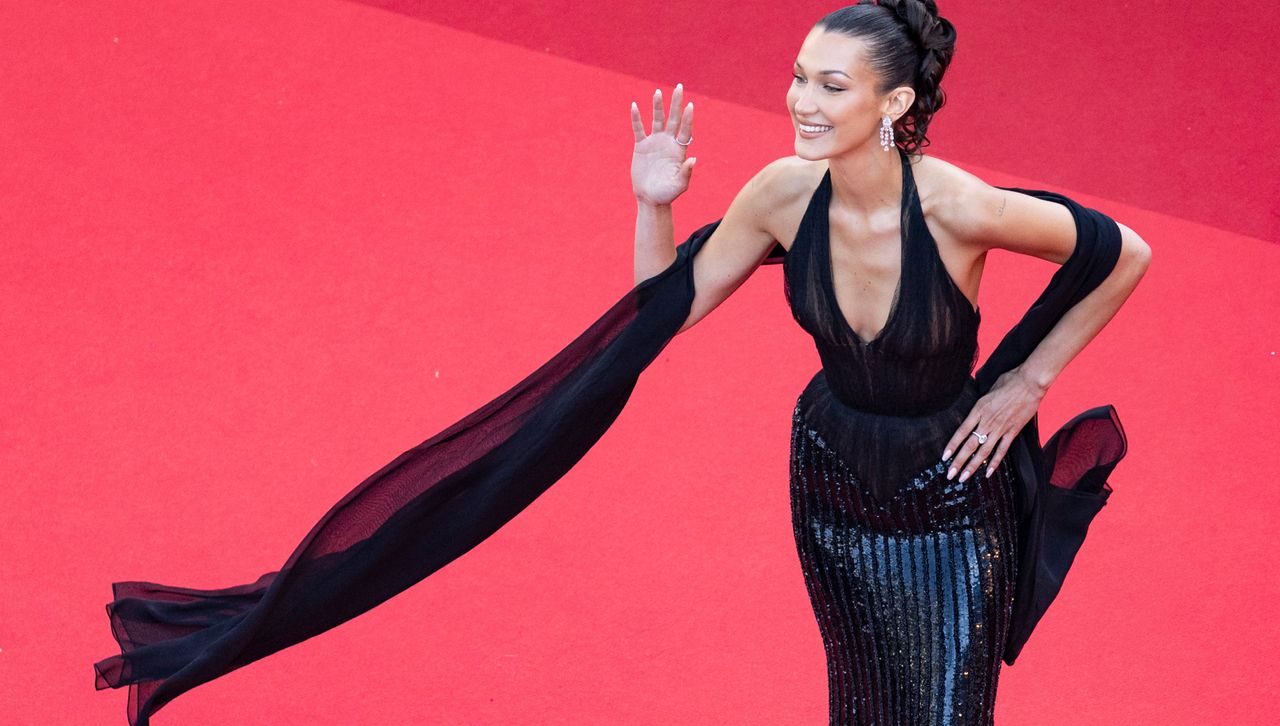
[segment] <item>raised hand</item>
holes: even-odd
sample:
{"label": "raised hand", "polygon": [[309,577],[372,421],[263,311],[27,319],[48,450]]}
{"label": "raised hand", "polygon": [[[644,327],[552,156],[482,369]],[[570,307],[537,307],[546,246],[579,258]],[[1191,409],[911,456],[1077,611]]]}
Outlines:
{"label": "raised hand", "polygon": [[634,193],[640,202],[655,205],[669,205],[688,188],[696,157],[686,158],[686,145],[692,141],[693,103],[687,103],[682,112],[676,113],[683,99],[683,85],[678,83],[673,92],[671,117],[664,112],[661,89],[656,89],[653,99],[653,116],[650,134],[645,134],[638,105],[633,101],[631,108],[631,119],[635,142],[631,171]]}

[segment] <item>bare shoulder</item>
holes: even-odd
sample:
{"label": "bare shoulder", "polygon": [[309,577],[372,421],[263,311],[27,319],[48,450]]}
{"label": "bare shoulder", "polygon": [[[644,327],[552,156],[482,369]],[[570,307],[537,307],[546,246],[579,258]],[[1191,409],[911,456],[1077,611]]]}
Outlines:
{"label": "bare shoulder", "polygon": [[1069,209],[1062,204],[1029,194],[1020,193],[992,186],[976,176],[940,159],[925,156],[918,164],[918,185],[926,218],[940,243],[969,250],[971,254],[982,254],[993,248],[1000,248],[1063,264],[1075,247],[1077,231],[1074,219]]}
{"label": "bare shoulder", "polygon": [[[810,163],[791,156],[770,162],[745,183],[700,251],[693,267],[695,294],[690,313],[680,331],[687,329],[713,310],[747,279],[779,241],[788,250],[803,213],[803,201],[820,180],[821,170],[816,178]],[[806,191],[806,180],[811,187]]]}
{"label": "bare shoulder", "polygon": [[826,161],[811,161],[792,155],[774,160],[761,169],[751,181],[751,203],[761,226],[786,249],[790,249],[807,205],[828,167]]}
{"label": "bare shoulder", "polygon": [[979,177],[951,163],[937,157],[924,156],[912,163],[913,172],[926,220],[940,244],[986,250],[983,216],[989,212],[987,208],[1000,203],[998,191]]}

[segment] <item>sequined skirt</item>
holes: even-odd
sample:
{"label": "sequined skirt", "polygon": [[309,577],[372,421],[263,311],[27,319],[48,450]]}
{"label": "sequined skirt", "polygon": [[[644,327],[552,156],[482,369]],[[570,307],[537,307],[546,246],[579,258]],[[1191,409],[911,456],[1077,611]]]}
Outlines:
{"label": "sequined skirt", "polygon": [[805,417],[798,403],[793,418],[790,462],[792,522],[798,554],[826,653],[831,726],[967,726],[993,723],[996,689],[1016,581],[1017,534],[1012,463],[1005,459],[988,478],[981,469],[964,482],[945,479],[946,465],[939,461],[917,473],[886,501],[879,500],[850,472],[848,452],[838,452]]}

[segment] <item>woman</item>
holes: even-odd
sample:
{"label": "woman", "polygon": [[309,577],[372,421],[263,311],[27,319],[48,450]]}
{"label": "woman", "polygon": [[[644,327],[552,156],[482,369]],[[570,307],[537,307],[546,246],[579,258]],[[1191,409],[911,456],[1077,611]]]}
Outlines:
{"label": "woman", "polygon": [[[710,313],[764,261],[783,257],[787,297],[795,319],[815,340],[823,366],[801,395],[794,410],[790,461],[793,523],[796,545],[827,656],[831,724],[984,724],[993,722],[996,685],[1012,619],[1019,543],[1016,472],[1005,457],[1058,374],[1114,314],[1145,272],[1151,250],[1136,234],[1122,226],[1122,251],[1113,273],[1074,308],[1022,363],[1003,373],[983,396],[970,372],[977,358],[978,288],[987,252],[995,246],[1064,264],[1075,248],[1077,232],[1072,213],[1060,203],[994,187],[942,160],[910,154],[928,143],[924,132],[945,98],[939,84],[954,52],[955,31],[931,1],[888,0],[847,6],[820,19],[801,45],[786,101],[796,131],[795,155],[770,163],[745,185],[703,247],[694,268],[696,296],[682,331]],[[680,108],[683,88],[676,86],[670,118],[664,118],[661,91],[655,93],[651,134],[645,135],[638,106],[631,106],[636,145],[631,176],[638,203],[635,262],[637,282],[671,265],[675,258],[671,203],[687,188],[695,160],[683,154],[692,139],[693,103]]]}
{"label": "woman", "polygon": [[[792,441],[792,481],[797,542],[830,660],[833,723],[987,723],[1002,645],[1009,664],[1058,587],[1089,520],[1106,496],[1106,475],[1123,454],[1123,437],[1111,407],[1088,410],[1054,434],[1041,452],[1034,411],[1048,383],[1115,312],[1141,275],[1150,253],[1142,241],[1104,216],[1048,191],[994,189],[936,159],[910,163],[895,143],[915,149],[942,97],[937,84],[951,52],[952,30],[929,3],[910,1],[848,8],[825,18],[802,46],[788,103],[799,127],[796,157],[772,163],[747,185],[722,219],[703,226],[673,251],[669,204],[686,188],[693,162],[683,158],[692,130],[692,106],[669,124],[657,93],[652,135],[643,136],[636,110],[637,276],[643,278],[577,338],[511,389],[393,460],[352,489],[316,523],[279,569],[232,588],[200,589],[138,581],[116,581],[106,611],[120,653],[94,663],[96,689],[128,687],[127,718],[135,726],[188,690],[337,626],[409,588],[488,538],[566,473],[617,419],[639,377],[672,338],[719,304],[761,262],[784,262],[792,312],[814,337],[825,364],[797,402]],[[973,306],[984,252],[995,245],[1065,262],[1038,300],[970,379],[978,314]],[[956,478],[943,478],[945,447]],[[1016,479],[1017,524],[1009,500]]]}

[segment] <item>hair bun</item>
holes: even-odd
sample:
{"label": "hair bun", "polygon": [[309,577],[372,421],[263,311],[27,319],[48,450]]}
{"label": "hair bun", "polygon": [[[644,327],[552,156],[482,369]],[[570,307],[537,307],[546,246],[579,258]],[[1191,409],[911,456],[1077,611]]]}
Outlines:
{"label": "hair bun", "polygon": [[907,30],[908,34],[924,51],[949,51],[954,47],[955,33],[949,22],[939,16],[935,0],[880,0],[877,4],[890,9]]}

